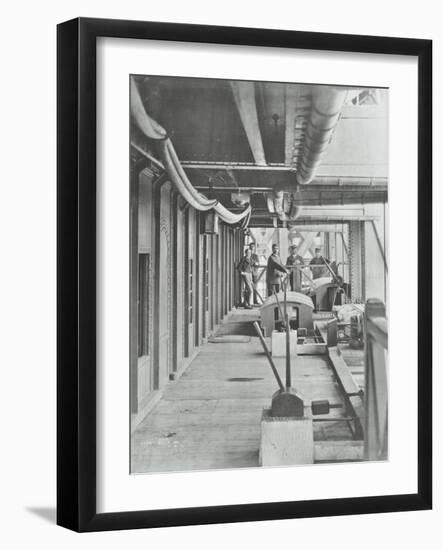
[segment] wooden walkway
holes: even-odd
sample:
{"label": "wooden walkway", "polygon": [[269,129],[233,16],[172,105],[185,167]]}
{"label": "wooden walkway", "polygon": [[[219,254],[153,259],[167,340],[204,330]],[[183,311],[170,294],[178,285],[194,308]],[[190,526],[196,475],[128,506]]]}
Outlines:
{"label": "wooden walkway", "polygon": [[[165,388],[162,398],[153,410],[142,422],[132,436],[132,457],[131,472],[136,473],[254,467],[259,466],[260,421],[263,409],[270,406],[271,397],[277,385],[257,337],[251,337],[244,342],[210,343],[203,345],[200,352],[179,380],[172,382]],[[293,384],[308,403],[314,399],[328,399],[334,404],[342,401],[330,367],[326,358],[319,356],[299,356],[292,363]],[[219,330],[218,335],[251,335],[249,322],[257,316],[258,311],[233,311]],[[345,422],[324,422],[315,424],[314,440],[350,440],[350,433]],[[284,372],[284,358],[275,360],[282,377]],[[331,414],[340,417],[343,413],[343,409],[333,409]]]}

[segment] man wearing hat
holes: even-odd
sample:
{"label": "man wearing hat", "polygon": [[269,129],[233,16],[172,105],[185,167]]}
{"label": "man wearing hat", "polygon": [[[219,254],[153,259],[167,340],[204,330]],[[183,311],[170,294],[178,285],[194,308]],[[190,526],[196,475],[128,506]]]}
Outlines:
{"label": "man wearing hat", "polygon": [[254,291],[252,280],[252,272],[251,249],[246,247],[244,255],[237,267],[241,275],[243,284],[243,295],[244,299],[243,302],[245,309],[252,309],[252,302]]}
{"label": "man wearing hat", "polygon": [[251,252],[251,258],[250,256],[252,271],[251,270],[252,278],[252,282],[254,298],[254,304],[259,304],[258,300],[257,287],[258,278],[259,274],[258,270],[259,262],[259,258],[256,252],[256,245],[253,241],[249,245]]}
{"label": "man wearing hat", "polygon": [[329,276],[329,271],[326,266],[326,263],[330,263],[321,255],[321,248],[315,248],[315,255],[310,262],[310,266],[315,266],[311,268],[313,279],[317,279],[321,277]]}
{"label": "man wearing hat", "polygon": [[274,290],[277,294],[280,291],[282,279],[283,276],[288,273],[288,271],[281,261],[279,254],[279,247],[275,243],[272,247],[272,254],[269,256],[267,266],[267,281],[268,295],[272,297]]}
{"label": "man wearing hat", "polygon": [[297,248],[294,244],[290,249],[290,254],[287,259],[286,266],[291,270],[290,277],[290,281],[291,291],[301,292],[302,288],[302,273],[301,269],[304,264],[304,260],[297,252]]}

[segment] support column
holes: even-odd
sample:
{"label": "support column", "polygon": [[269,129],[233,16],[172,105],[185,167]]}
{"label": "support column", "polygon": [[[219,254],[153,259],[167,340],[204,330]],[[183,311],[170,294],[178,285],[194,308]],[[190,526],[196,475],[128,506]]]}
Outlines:
{"label": "support column", "polygon": [[351,295],[352,301],[356,301],[363,302],[362,271],[362,239],[361,222],[357,221],[349,222],[349,251],[350,273]]}
{"label": "support column", "polygon": [[365,296],[367,299],[376,298],[383,301],[386,301],[386,280],[387,272],[385,244],[385,223],[384,216],[385,210],[383,205],[374,204],[365,207],[365,213],[372,214],[376,217],[373,221],[364,222],[364,235],[365,255],[368,260],[365,265]]}
{"label": "support column", "polygon": [[138,207],[139,185],[139,175],[144,166],[136,162],[131,171],[130,192],[130,389],[131,413],[138,413],[138,310],[137,306],[138,300]]}

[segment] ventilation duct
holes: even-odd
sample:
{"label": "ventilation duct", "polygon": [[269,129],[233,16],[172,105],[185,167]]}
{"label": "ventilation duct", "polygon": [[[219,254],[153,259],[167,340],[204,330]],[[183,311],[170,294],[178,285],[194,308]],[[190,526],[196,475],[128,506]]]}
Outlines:
{"label": "ventilation duct", "polygon": [[268,210],[272,213],[276,213],[279,219],[284,223],[296,220],[300,215],[302,208],[297,205],[293,196],[282,191],[278,191],[272,195],[268,195],[267,198]]}
{"label": "ventilation duct", "polygon": [[347,94],[347,90],[342,88],[334,88],[326,87],[316,87],[313,93],[312,106],[311,111],[306,129],[305,138],[300,162],[297,169],[296,178],[297,183],[303,185],[310,183],[314,177],[316,169],[320,164],[330,142],[340,116],[343,105]]}
{"label": "ventilation duct", "polygon": [[135,81],[131,78],[131,112],[137,124],[146,137],[156,141],[159,145],[160,152],[163,163],[169,178],[176,189],[185,200],[195,209],[201,211],[207,211],[212,209],[217,213],[221,220],[228,224],[233,224],[250,219],[251,208],[250,205],[242,212],[238,214],[231,212],[216,200],[210,200],[196,190],[188,178],[179,160],[172,143],[165,130],[147,114],[138,91]]}

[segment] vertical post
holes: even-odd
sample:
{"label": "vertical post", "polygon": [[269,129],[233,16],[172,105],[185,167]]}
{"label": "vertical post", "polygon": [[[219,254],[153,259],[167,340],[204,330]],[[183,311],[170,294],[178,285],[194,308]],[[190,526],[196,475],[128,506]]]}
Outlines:
{"label": "vertical post", "polygon": [[285,228],[280,228],[278,231],[279,242],[280,250],[280,254],[282,258],[283,263],[285,263],[288,255],[288,230]]}
{"label": "vertical post", "polygon": [[285,316],[286,338],[286,389],[290,391],[291,385],[291,369],[290,346],[290,332],[289,317],[287,309],[287,278],[285,282],[284,293],[284,312]]}
{"label": "vertical post", "polygon": [[130,393],[131,413],[138,413],[138,210],[139,188],[139,179],[140,173],[144,166],[139,162],[135,162],[131,172],[130,191]]}
{"label": "vertical post", "polygon": [[172,209],[171,232],[172,250],[171,259],[172,281],[172,306],[173,310],[172,317],[172,372],[176,372],[178,367],[178,357],[179,349],[177,344],[178,324],[178,294],[177,290],[178,284],[178,248],[179,230],[178,207],[178,196],[176,192],[172,190]]}

